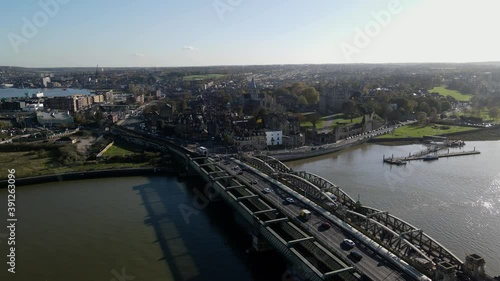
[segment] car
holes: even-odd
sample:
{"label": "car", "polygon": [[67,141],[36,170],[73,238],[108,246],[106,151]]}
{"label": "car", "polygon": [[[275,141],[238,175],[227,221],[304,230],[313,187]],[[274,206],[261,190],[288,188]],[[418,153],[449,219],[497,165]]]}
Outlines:
{"label": "car", "polygon": [[295,202],[293,198],[289,197],[288,196],[285,200],[287,203],[292,204]]}
{"label": "car", "polygon": [[357,261],[360,261],[363,257],[359,252],[355,251],[351,251],[349,255],[351,256],[351,258]]}
{"label": "car", "polygon": [[242,175],[243,173],[244,172],[240,170],[237,174],[238,175]]}
{"label": "car", "polygon": [[344,239],[343,242],[345,245],[351,248],[355,247],[356,243],[349,239]]}
{"label": "car", "polygon": [[331,227],[330,223],[326,222],[322,222],[320,225],[320,228],[324,230],[330,229]]}
{"label": "car", "polygon": [[252,180],[251,179],[250,184],[256,184],[259,182],[256,180]]}
{"label": "car", "polygon": [[269,188],[264,188],[263,191],[265,193],[270,193],[271,191],[271,189]]}
{"label": "car", "polygon": [[234,170],[238,170],[240,168],[238,166],[234,166],[233,169]]}

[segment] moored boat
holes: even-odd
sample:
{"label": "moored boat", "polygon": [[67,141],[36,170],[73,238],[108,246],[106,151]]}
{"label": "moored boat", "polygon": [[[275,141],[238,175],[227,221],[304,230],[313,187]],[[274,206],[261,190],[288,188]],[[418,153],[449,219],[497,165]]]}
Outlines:
{"label": "moored boat", "polygon": [[438,160],[439,158],[439,156],[435,155],[428,155],[424,157],[423,160],[423,161],[427,161]]}

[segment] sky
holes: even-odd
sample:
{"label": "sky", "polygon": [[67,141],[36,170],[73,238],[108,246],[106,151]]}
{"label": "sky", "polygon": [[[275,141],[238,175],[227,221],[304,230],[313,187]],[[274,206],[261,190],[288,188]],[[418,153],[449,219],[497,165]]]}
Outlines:
{"label": "sky", "polygon": [[498,34],[500,1],[492,0],[458,1],[446,0],[196,0],[18,0],[1,2],[2,16],[0,20],[0,65],[31,67],[156,67],[183,66],[297,64],[360,63],[446,62],[469,62],[500,61],[500,38]]}

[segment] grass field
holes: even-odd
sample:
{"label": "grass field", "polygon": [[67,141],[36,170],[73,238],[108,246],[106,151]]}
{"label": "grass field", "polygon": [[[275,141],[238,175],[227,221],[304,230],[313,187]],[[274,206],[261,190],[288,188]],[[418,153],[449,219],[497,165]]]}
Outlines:
{"label": "grass field", "polygon": [[141,151],[135,146],[134,146],[127,144],[123,143],[118,144],[116,143],[108,149],[103,155],[111,157],[116,156],[121,156],[132,155],[136,153],[138,153]]}
{"label": "grass field", "polygon": [[334,127],[338,125],[341,125],[355,123],[360,123],[363,119],[363,117],[361,116],[352,119],[352,123],[350,118],[346,119],[342,118],[338,119],[334,119],[331,125],[331,127]]}
{"label": "grass field", "polygon": [[479,113],[481,114],[474,114],[470,112],[466,112],[462,111],[455,113],[458,116],[471,116],[478,117],[482,118],[484,122],[488,122],[499,123],[500,119],[500,117],[498,117],[495,119],[490,117],[489,112],[489,110],[485,109],[484,109]]}
{"label": "grass field", "polygon": [[[31,176],[47,175],[79,171],[88,171],[104,169],[126,168],[143,167],[147,167],[148,163],[86,163],[82,165],[68,166],[63,165],[53,159],[49,156],[38,157],[37,151],[16,152],[4,152],[0,153],[0,166],[16,170],[16,177],[21,178]],[[5,180],[6,174],[1,176]]]}
{"label": "grass field", "polygon": [[470,99],[474,96],[470,95],[466,95],[459,92],[460,91],[446,89],[444,86],[440,86],[438,87],[434,87],[433,89],[429,90],[430,93],[435,92],[439,93],[440,95],[447,96],[451,96],[457,100],[458,101],[470,101]]}
{"label": "grass field", "polygon": [[223,74],[207,74],[203,75],[194,75],[184,76],[183,79],[185,81],[196,81],[212,79],[216,79],[226,76]]}
{"label": "grass field", "polygon": [[404,126],[398,128],[392,133],[381,136],[377,138],[407,138],[428,136],[448,134],[451,133],[461,132],[475,130],[476,128],[469,127],[455,126],[430,125],[423,127],[419,125],[410,125]]}
{"label": "grass field", "polygon": [[[339,125],[344,125],[351,124],[351,119],[349,118],[344,118],[344,115],[340,113],[340,114],[331,115],[329,116],[325,116],[321,117],[319,121],[316,124],[316,128],[319,129],[327,129],[335,127]],[[312,128],[312,123],[308,121],[304,121],[300,123],[300,127]],[[363,117],[361,116],[352,119],[352,123],[358,123],[362,121]]]}
{"label": "grass field", "polygon": [[[300,123],[300,127],[311,128],[313,127],[312,123],[308,121],[304,121]],[[316,127],[317,129],[322,128],[323,124],[324,121],[322,120],[318,120],[316,123]]]}

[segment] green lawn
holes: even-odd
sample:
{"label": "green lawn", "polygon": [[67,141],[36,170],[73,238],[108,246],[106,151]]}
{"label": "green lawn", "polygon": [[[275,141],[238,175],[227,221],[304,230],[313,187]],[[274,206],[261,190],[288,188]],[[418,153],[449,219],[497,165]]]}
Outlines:
{"label": "green lawn", "polygon": [[[300,123],[300,127],[308,127],[312,128],[313,126],[311,122],[307,121],[304,121]],[[323,124],[324,121],[322,120],[318,120],[316,123],[316,128],[318,129],[322,128]]]}
{"label": "green lawn", "polygon": [[[327,116],[322,116],[316,124],[316,128],[319,129],[325,129],[335,127],[339,125],[345,125],[354,123],[358,123],[362,121],[363,117],[362,116],[358,117],[352,119],[352,123],[350,118],[343,118],[344,115],[341,113],[333,115]],[[312,123],[308,121],[302,121],[300,124],[301,127],[308,127],[312,128]],[[328,127],[323,127],[326,126]]]}
{"label": "green lawn", "polygon": [[334,119],[332,123],[332,127],[334,127],[338,125],[341,125],[354,123],[358,123],[362,122],[363,118],[362,116],[351,119],[353,120],[352,121],[352,123],[350,118],[346,119],[342,118],[338,119]]}
{"label": "green lawn", "polygon": [[429,90],[430,93],[435,92],[439,93],[440,95],[447,96],[451,96],[457,100],[458,101],[470,101],[470,99],[474,96],[470,95],[466,95],[459,92],[460,91],[446,89],[444,86],[440,86],[438,87],[434,87],[433,89]]}
{"label": "green lawn", "polygon": [[404,126],[397,128],[393,133],[382,135],[377,138],[401,138],[418,137],[438,135],[467,131],[475,130],[477,128],[458,126],[429,125],[424,127],[418,125],[407,125],[409,126]]}
{"label": "green lawn", "polygon": [[128,144],[123,143],[117,144],[116,143],[108,149],[103,155],[111,157],[116,156],[121,156],[132,155],[136,153],[141,152],[140,151],[137,146],[135,146]]}
{"label": "green lawn", "polygon": [[184,76],[183,79],[185,81],[195,81],[212,79],[216,79],[226,76],[223,74],[207,74],[203,75],[194,75]]}

